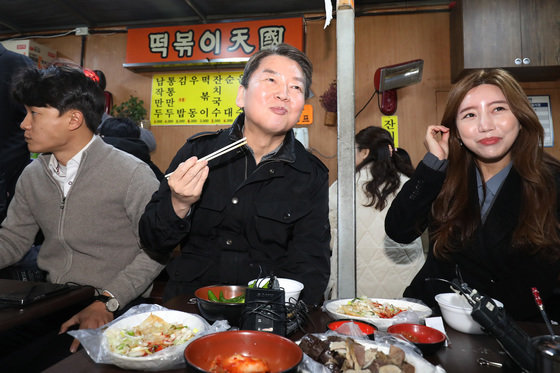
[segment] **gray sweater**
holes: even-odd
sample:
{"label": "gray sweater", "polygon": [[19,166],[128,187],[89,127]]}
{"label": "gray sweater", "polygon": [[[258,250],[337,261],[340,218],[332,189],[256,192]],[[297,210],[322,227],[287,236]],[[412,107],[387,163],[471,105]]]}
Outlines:
{"label": "gray sweater", "polygon": [[148,257],[139,245],[138,222],[153,192],[157,190],[159,184],[150,168],[142,161],[103,142],[97,136],[90,146],[85,150],[74,182],[65,199],[60,188],[48,168],[49,154],[42,154],[25,169],[17,183],[16,192],[0,231],[0,269],[18,261],[29,250],[40,227],[45,237],[38,256],[38,267],[48,272],[48,280],[55,283],[73,282],[107,290],[113,294],[122,306],[146,292],[163,267]]}

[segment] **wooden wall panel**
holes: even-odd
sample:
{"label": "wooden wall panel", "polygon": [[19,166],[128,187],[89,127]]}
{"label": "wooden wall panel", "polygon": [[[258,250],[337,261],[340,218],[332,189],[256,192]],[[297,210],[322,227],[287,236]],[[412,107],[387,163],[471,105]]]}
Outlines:
{"label": "wooden wall panel", "polygon": [[[398,106],[396,114],[399,120],[399,145],[407,150],[415,164],[420,161],[425,152],[423,141],[426,126],[439,122],[448,92],[451,86],[450,77],[449,12],[399,15],[380,15],[359,17],[355,20],[356,40],[356,114],[374,92],[373,76],[377,68],[418,58],[425,60],[422,83],[397,90]],[[324,20],[306,21],[306,33],[305,48],[314,66],[313,84],[311,88],[315,96],[308,101],[314,108],[314,123],[309,126],[309,139],[311,150],[329,167],[331,183],[337,176],[337,128],[324,125],[325,110],[320,106],[319,98],[336,77],[336,21],[323,30]],[[115,104],[119,104],[131,95],[139,96],[149,107],[152,72],[136,73],[122,67],[126,52],[126,34],[122,33],[94,34],[87,36],[84,65],[89,68],[103,70],[108,80],[107,89],[113,93]],[[152,130],[159,145],[151,157],[162,170],[166,170],[172,158],[188,137],[198,132],[216,130],[224,127],[214,126],[153,126]],[[549,94],[551,98],[556,139],[560,138],[560,81],[523,83],[528,94]],[[81,37],[72,35],[59,38],[36,40],[42,44],[57,49],[59,56],[80,63]],[[381,115],[375,97],[356,119],[356,132],[370,125],[381,125]],[[560,150],[557,139],[555,147],[546,150],[560,158]]]}
{"label": "wooden wall panel", "polygon": [[[436,110],[436,90],[450,89],[449,40],[449,13],[427,13],[410,15],[380,15],[356,18],[355,23],[356,45],[355,55],[356,59],[355,71],[356,77],[355,113],[362,109],[374,91],[374,75],[377,68],[416,59],[424,59],[423,79],[421,83],[397,90],[398,104],[396,114],[399,121],[399,146],[407,149],[415,165],[425,153],[422,140],[426,126],[437,121]],[[336,78],[336,32],[334,24],[323,30],[323,21],[316,21],[307,23],[307,53],[314,63],[315,72],[314,76],[313,91],[318,97],[326,90],[330,82]],[[311,100],[315,108],[315,122],[312,126],[315,131],[310,133],[320,133],[319,137],[313,136],[310,142],[314,152],[330,168],[330,182],[337,178],[337,167],[336,158],[326,158],[336,154],[337,128],[323,126],[324,111],[317,98]],[[382,117],[375,97],[356,118],[356,132],[370,125],[380,126]]]}
{"label": "wooden wall panel", "polygon": [[331,184],[336,178],[337,162],[337,126],[324,126],[326,110],[320,105],[320,96],[323,95],[332,82],[336,80],[336,31],[334,19],[328,28],[323,30],[324,20],[306,22],[306,37],[305,50],[313,64],[313,82],[311,88],[314,96],[307,101],[314,106],[314,123],[308,126],[309,136],[309,145],[311,150],[316,156],[322,160],[329,169],[330,180]]}

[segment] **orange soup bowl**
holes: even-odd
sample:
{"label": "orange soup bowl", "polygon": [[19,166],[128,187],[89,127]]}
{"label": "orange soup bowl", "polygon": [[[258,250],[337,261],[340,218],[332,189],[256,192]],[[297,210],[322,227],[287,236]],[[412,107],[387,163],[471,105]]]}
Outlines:
{"label": "orange soup bowl", "polygon": [[216,359],[226,360],[233,355],[238,354],[255,359],[259,359],[267,363],[271,373],[289,372],[295,373],[303,358],[303,352],[297,344],[286,338],[272,333],[248,330],[241,330],[237,331],[228,331],[211,334],[198,338],[189,344],[184,351],[188,372],[209,372]]}

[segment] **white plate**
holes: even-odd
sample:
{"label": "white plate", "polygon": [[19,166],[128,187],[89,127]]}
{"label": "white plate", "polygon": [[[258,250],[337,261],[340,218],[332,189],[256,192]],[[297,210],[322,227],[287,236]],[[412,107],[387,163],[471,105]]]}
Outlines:
{"label": "white plate", "polygon": [[[435,366],[426,360],[421,356],[405,348],[397,346],[404,349],[405,355],[405,361],[414,366],[416,373],[445,373],[445,370],[440,366]],[[386,354],[389,354],[389,345],[386,343],[379,343],[374,341],[363,339],[354,339],[354,341],[363,345],[367,348],[374,348]],[[325,366],[324,370],[317,369],[323,365],[314,361],[308,355],[304,354],[304,361],[307,360],[308,367],[313,372],[321,371],[324,372],[328,372]],[[314,334],[322,340],[326,339],[325,335]],[[298,345],[301,341],[300,339],[297,343]]]}
{"label": "white plate", "polygon": [[[325,302],[324,307],[328,314],[335,319],[351,319],[365,321],[373,324],[380,330],[384,331],[390,326],[397,323],[410,322],[416,323],[420,322],[425,318],[431,315],[432,312],[430,308],[422,304],[409,301],[392,299],[368,298],[379,303],[389,303],[397,307],[410,310],[415,314],[413,315],[407,312],[403,312],[392,318],[366,317],[353,316],[338,312],[338,308],[342,305],[348,304],[353,298],[348,299],[341,299]],[[414,320],[417,316],[418,321]]]}
{"label": "white plate", "polygon": [[171,310],[165,311],[156,311],[137,314],[122,319],[113,324],[108,328],[104,332],[102,343],[103,348],[110,357],[114,364],[122,368],[127,369],[145,370],[156,367],[164,361],[173,360],[184,360],[183,356],[184,350],[188,344],[196,338],[196,336],[185,343],[180,345],[170,347],[149,356],[141,357],[131,357],[125,356],[112,352],[108,346],[106,335],[107,331],[114,329],[129,329],[140,324],[153,313],[155,315],[170,323],[187,325],[190,329],[197,329],[199,334],[207,329],[207,325],[200,316],[183,312]]}

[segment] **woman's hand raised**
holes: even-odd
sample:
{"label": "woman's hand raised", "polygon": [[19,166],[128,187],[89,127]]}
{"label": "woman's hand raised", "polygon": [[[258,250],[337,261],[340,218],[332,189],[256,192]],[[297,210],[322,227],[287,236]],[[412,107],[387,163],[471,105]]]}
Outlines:
{"label": "woman's hand raised", "polygon": [[432,125],[427,128],[424,144],[427,150],[441,160],[444,160],[448,158],[449,148],[449,128],[442,125]]}

